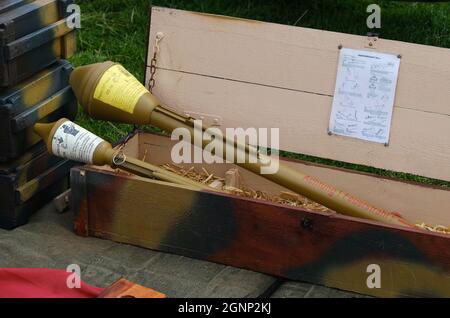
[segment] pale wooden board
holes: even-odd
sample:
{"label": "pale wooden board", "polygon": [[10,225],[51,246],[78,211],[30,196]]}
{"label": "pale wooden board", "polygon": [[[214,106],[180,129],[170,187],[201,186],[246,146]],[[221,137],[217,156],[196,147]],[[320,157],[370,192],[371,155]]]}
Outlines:
{"label": "pale wooden board", "polygon": [[330,32],[161,8],[155,7],[152,11],[149,44],[149,57],[153,52],[153,43],[156,32],[162,32],[164,36],[160,44],[161,49],[158,60],[157,82],[154,92],[164,103],[182,112],[196,112],[222,116],[222,127],[279,127],[281,149],[311,155],[446,180],[450,180],[450,106],[450,50],[387,40],[378,40],[376,46],[378,51],[401,53],[402,58],[398,89],[395,104],[389,147],[349,138],[327,135],[327,131],[336,74],[338,52],[337,45],[342,43],[344,47],[363,48],[367,43],[366,37]]}
{"label": "pale wooden board", "polygon": [[192,112],[206,112],[217,115],[222,119],[221,128],[230,127],[280,127],[280,148],[300,153],[391,170],[416,174],[439,179],[450,180],[450,116],[399,108],[394,111],[390,143],[389,147],[356,139],[327,134],[327,126],[332,99],[331,97],[269,87],[165,70],[158,70],[158,84],[154,93],[166,104],[180,111],[185,110]]}
{"label": "pale wooden board", "polygon": [[[157,7],[152,9],[150,44],[154,43],[155,32],[162,32],[164,37],[160,44],[161,52],[157,65],[162,68],[230,79],[321,94],[333,95],[336,73],[339,44],[349,48],[375,50],[367,48],[367,37],[249,20]],[[383,39],[378,39],[376,43],[376,51],[398,54],[402,55],[399,83],[395,106],[440,113],[450,115],[450,109],[447,102],[450,97],[450,50],[446,49]],[[149,50],[148,62],[153,52]]]}
{"label": "pale wooden board", "polygon": [[[435,225],[439,224],[450,225],[450,214],[447,209],[450,205],[450,190],[403,182],[371,175],[358,173],[347,170],[334,168],[297,161],[289,161],[288,164],[306,173],[317,177],[325,182],[363,199],[383,209],[399,212],[407,218],[415,222],[425,222]],[[166,137],[152,134],[140,134],[139,138],[139,149],[137,153],[135,138],[131,139],[130,147],[126,146],[124,150],[126,154],[140,158],[155,164],[160,165],[171,162],[170,152],[175,142]],[[260,176],[239,168],[243,182],[251,188],[274,194],[278,194],[286,189]],[[211,173],[223,177],[226,170],[237,166],[230,164],[200,164],[192,165],[187,163],[187,167],[194,166],[199,171],[204,167]]]}

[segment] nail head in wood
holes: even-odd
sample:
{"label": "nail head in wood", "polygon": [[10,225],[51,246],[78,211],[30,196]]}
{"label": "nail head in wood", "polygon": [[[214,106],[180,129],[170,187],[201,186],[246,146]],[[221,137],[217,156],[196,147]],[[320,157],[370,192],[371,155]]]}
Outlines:
{"label": "nail head in wood", "polygon": [[301,227],[305,229],[311,229],[313,224],[313,223],[311,219],[307,217],[303,217],[300,223]]}

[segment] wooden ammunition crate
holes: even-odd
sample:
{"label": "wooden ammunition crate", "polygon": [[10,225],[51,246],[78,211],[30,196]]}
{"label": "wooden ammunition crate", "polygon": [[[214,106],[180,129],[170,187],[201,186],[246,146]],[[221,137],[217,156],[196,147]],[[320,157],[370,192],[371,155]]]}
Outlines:
{"label": "wooden ammunition crate", "polygon": [[77,102],[75,97],[69,84],[69,77],[72,70],[71,64],[64,60],[61,60],[27,80],[18,85],[4,91],[0,93],[0,162],[4,162],[19,157],[30,147],[40,141],[40,137],[33,132],[33,124],[37,122],[50,122],[65,116],[74,120],[77,112]]}
{"label": "wooden ammunition crate", "polygon": [[67,10],[67,6],[75,2],[71,0],[48,0],[22,1],[8,1],[0,6],[0,62],[1,66],[0,79],[0,87],[9,87],[16,84],[48,66],[61,58],[68,58],[72,56],[76,48],[75,30],[68,26],[65,18],[70,14]]}
{"label": "wooden ammunition crate", "polygon": [[74,166],[75,162],[61,159],[50,155],[46,149],[45,143],[41,142],[33,147],[19,159],[8,163],[0,165],[0,228],[6,229],[10,229],[26,223],[30,215],[59,194],[68,188],[69,181],[68,178],[70,168]]}
{"label": "wooden ammunition crate", "polygon": [[0,4],[0,14],[24,4],[27,3],[34,1],[35,0],[2,0]]}
{"label": "wooden ammunition crate", "polygon": [[[447,104],[450,99],[450,50],[401,42],[268,23],[155,7],[151,14],[146,84],[150,79],[150,62],[157,32],[161,35],[153,93],[165,104],[180,112],[223,129],[230,127],[278,127],[280,131],[280,148],[291,152],[450,181],[450,111]],[[72,205],[75,215],[75,229],[78,234],[98,237],[257,271],[293,280],[298,280],[376,296],[450,296],[450,235],[392,225],[341,215],[332,211],[320,212],[239,196],[190,190],[182,186],[133,176],[103,167],[84,166],[71,169]],[[327,130],[333,97],[340,46],[402,55],[389,146],[328,134]],[[399,212],[407,219],[419,223],[450,225],[450,189],[444,186],[428,185],[304,161],[283,159],[290,165],[386,210]],[[171,163],[170,154],[174,141],[160,135],[135,133],[123,148],[126,154],[157,164]],[[243,182],[252,188],[274,194],[286,190],[260,176],[240,169]],[[216,175],[222,176],[233,164],[200,165]],[[375,267],[379,270],[380,287],[368,284]]]}

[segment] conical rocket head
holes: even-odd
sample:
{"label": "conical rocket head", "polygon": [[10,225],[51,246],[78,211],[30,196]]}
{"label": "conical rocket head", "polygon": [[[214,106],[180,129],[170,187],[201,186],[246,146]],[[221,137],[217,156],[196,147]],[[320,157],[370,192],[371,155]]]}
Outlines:
{"label": "conical rocket head", "polygon": [[61,118],[61,119],[55,122],[49,123],[36,123],[34,126],[34,130],[43,140],[46,144],[47,148],[50,153],[52,153],[52,140],[55,130],[65,122],[70,120],[65,118]]}
{"label": "conical rocket head", "polygon": [[87,113],[93,118],[133,124],[148,124],[150,121],[150,115],[159,102],[135,77],[119,64],[110,61],[78,67],[74,69],[71,74],[70,83],[75,94],[80,103]]}
{"label": "conical rocket head", "polygon": [[63,117],[56,122],[45,124],[38,123],[34,125],[34,129],[46,143],[49,153],[59,157],[85,163],[92,163],[98,165],[110,164],[114,153],[111,144],[80,126]]}

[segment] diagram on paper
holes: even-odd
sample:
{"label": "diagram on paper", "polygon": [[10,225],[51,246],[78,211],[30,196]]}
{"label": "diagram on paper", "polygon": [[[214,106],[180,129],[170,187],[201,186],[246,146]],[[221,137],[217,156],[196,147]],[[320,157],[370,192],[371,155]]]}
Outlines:
{"label": "diagram on paper", "polygon": [[335,134],[381,143],[388,143],[397,81],[400,62],[400,58],[397,55],[342,48],[340,52],[335,91],[329,125],[329,131]]}

